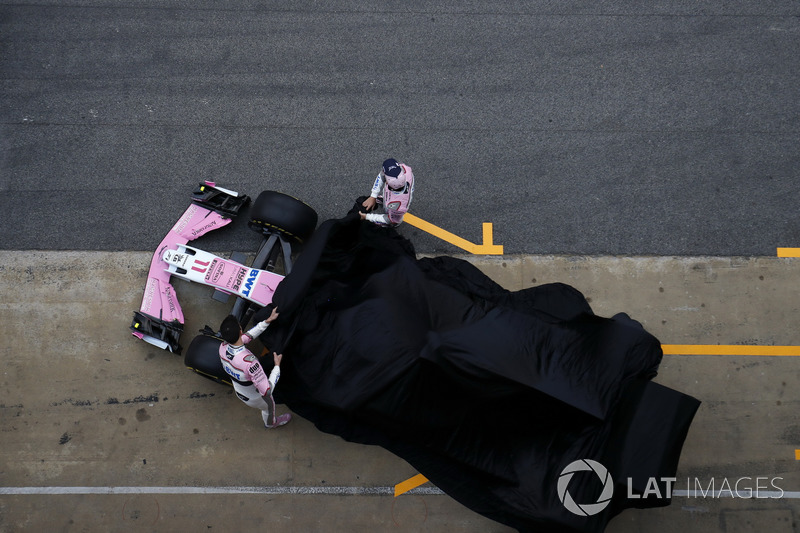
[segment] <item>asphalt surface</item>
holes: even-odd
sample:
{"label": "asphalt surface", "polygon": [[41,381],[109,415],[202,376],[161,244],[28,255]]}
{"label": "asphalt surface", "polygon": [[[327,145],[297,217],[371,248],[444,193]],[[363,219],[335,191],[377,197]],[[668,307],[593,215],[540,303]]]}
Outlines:
{"label": "asphalt surface", "polygon": [[[799,346],[797,260],[775,258],[775,247],[800,247],[800,216],[797,209],[800,157],[800,2],[661,2],[387,2],[323,1],[298,6],[268,1],[84,1],[12,3],[0,0],[0,353],[0,531],[182,531],[272,528],[278,531],[508,531],[434,491],[392,496],[393,486],[417,474],[406,462],[380,448],[355,445],[322,433],[299,417],[279,432],[263,433],[254,414],[223,388],[185,370],[181,359],[130,337],[127,325],[141,298],[151,251],[186,207],[195,184],[206,179],[253,196],[266,188],[291,194],[314,206],[322,220],[345,214],[357,196],[366,194],[382,159],[393,156],[413,166],[418,181],[412,213],[471,242],[481,242],[481,223],[492,222],[494,243],[504,245],[504,257],[466,257],[511,291],[549,282],[567,282],[583,292],[601,317],[624,310],[667,345]],[[679,489],[762,478],[786,491],[783,498],[677,496],[667,508],[624,512],[610,524],[609,533],[800,531],[800,429],[796,420],[800,374],[794,357],[714,355],[665,356],[656,381],[704,401],[687,438],[678,471]],[[175,286],[187,316],[184,344],[204,325],[217,322],[229,311],[202,287],[178,282]],[[239,220],[197,243],[210,251],[253,251],[260,239]],[[455,254],[463,251],[407,224],[400,229],[423,254]],[[142,489],[137,493],[113,493],[114,488]],[[229,487],[233,495],[207,491]]]}
{"label": "asphalt surface", "polygon": [[[315,207],[322,219],[343,216],[356,196],[367,192],[381,161],[391,155],[412,165],[418,180],[412,213],[470,241],[480,241],[481,222],[494,222],[495,240],[508,253],[686,255],[774,255],[775,247],[800,245],[797,203],[800,135],[800,6],[797,2],[585,3],[524,2],[404,3],[317,2],[308,7],[259,2],[130,2],[77,1],[68,3],[4,2],[0,9],[0,212],[3,228],[0,249],[149,250],[159,241],[197,182],[206,178],[253,196],[266,188],[293,194]],[[410,232],[421,252],[450,253],[457,249],[419,232]],[[206,246],[219,251],[243,248],[241,238],[230,233],[212,237]]]}

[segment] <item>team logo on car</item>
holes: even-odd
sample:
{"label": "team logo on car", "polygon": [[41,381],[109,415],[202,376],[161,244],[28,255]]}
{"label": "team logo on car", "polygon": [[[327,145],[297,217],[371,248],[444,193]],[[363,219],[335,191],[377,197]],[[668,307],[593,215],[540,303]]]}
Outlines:
{"label": "team logo on car", "polygon": [[217,221],[213,221],[198,229],[192,229],[191,231],[192,235],[196,238],[203,235],[217,226]]}
{"label": "team logo on car", "polygon": [[393,210],[397,210],[400,206],[401,202],[397,201],[393,202],[388,203],[388,209]]}
{"label": "team logo on car", "polygon": [[255,269],[251,269],[249,274],[246,279],[244,289],[242,290],[242,294],[247,297],[249,297],[251,292],[259,273],[259,271]]}
{"label": "team logo on car", "polygon": [[232,286],[233,291],[238,291],[244,279],[245,274],[248,270],[244,268],[240,268],[236,274],[236,278]]}
{"label": "team logo on car", "polygon": [[224,271],[224,264],[216,259],[211,262],[208,273],[206,275],[205,279],[207,282],[211,278],[212,283],[217,283],[219,279]]}

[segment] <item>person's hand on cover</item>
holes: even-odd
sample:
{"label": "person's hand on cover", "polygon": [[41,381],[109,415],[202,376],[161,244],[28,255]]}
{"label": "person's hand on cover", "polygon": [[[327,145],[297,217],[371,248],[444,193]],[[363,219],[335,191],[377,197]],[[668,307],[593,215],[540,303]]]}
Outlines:
{"label": "person's hand on cover", "polygon": [[268,324],[272,322],[278,318],[279,314],[276,306],[272,311],[270,315],[264,322]]}
{"label": "person's hand on cover", "polygon": [[273,355],[274,365],[276,366],[280,366],[280,365],[283,355],[281,354],[274,353]]}
{"label": "person's hand on cover", "polygon": [[[375,197],[369,196],[362,204],[362,206],[368,211],[370,211],[374,209],[376,205],[377,201]],[[362,219],[363,221],[363,216]]]}

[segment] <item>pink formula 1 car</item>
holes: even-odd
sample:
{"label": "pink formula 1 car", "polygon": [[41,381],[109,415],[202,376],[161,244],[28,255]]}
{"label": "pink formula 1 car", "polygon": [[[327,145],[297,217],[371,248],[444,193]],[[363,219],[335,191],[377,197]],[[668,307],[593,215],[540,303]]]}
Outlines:
{"label": "pink formula 1 car", "polygon": [[[183,351],[179,342],[184,323],[184,316],[171,283],[172,276],[214,287],[213,299],[225,302],[233,295],[236,299],[231,312],[244,328],[257,310],[271,303],[275,289],[284,276],[274,271],[281,256],[284,275],[292,270],[292,245],[301,243],[313,233],[318,219],[317,213],[308,205],[290,196],[272,191],[264,191],[257,197],[250,210],[249,227],[264,236],[251,265],[246,265],[246,254],[235,252],[227,259],[191,246],[186,243],[228,224],[250,203],[250,198],[207,181],[199,185],[192,195],[192,203],[160,243],[152,258],[141,307],[136,311],[130,328],[133,335],[155,346],[179,354]],[[216,332],[207,326],[190,344],[184,357],[186,366],[215,381],[230,382],[219,361],[218,348],[221,340]]]}

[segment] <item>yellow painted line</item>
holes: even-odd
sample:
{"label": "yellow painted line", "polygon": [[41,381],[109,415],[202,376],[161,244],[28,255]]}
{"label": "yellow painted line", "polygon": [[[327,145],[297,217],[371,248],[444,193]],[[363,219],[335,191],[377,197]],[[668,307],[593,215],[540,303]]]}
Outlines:
{"label": "yellow painted line", "polygon": [[396,497],[422,485],[429,481],[426,477],[421,474],[417,474],[411,478],[396,485],[394,495]]}
{"label": "yellow painted line", "polygon": [[492,223],[483,223],[483,244],[475,244],[407,212],[404,216],[403,221],[417,228],[473,254],[482,255],[503,255],[503,246],[493,244],[493,227]]}
{"label": "yellow painted line", "polygon": [[800,248],[777,248],[777,257],[784,257],[788,258],[793,257],[800,257]]}
{"label": "yellow painted line", "polygon": [[755,356],[800,356],[800,346],[768,346],[746,345],[675,345],[663,344],[662,348],[664,355],[732,355]]}
{"label": "yellow painted line", "polygon": [[800,460],[800,449],[796,449],[795,452],[795,458],[796,460]]}

